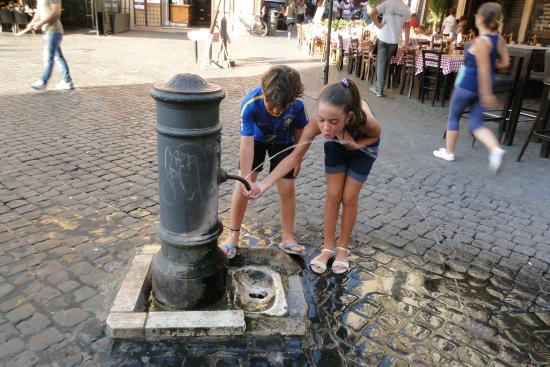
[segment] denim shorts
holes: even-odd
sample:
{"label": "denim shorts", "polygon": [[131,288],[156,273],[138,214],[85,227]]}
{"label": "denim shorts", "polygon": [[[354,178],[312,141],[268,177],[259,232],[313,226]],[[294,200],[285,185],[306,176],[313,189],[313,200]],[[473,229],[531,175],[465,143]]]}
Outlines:
{"label": "denim shorts", "polygon": [[353,179],[360,182],[364,182],[366,181],[378,154],[379,140],[370,146],[360,150],[348,150],[343,145],[336,141],[328,141],[324,143],[325,159],[325,174],[334,174],[344,172]]}

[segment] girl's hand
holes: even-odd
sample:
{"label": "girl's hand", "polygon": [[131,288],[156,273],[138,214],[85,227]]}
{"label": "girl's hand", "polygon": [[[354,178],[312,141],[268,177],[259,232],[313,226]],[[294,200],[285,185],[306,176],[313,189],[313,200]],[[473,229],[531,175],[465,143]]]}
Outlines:
{"label": "girl's hand", "polygon": [[259,198],[267,189],[268,187],[262,182],[254,182],[251,190],[249,193],[249,197],[253,199]]}
{"label": "girl's hand", "polygon": [[494,109],[494,108],[498,106],[499,103],[497,98],[496,98],[494,94],[484,94],[480,95],[480,102],[483,107],[488,110]]}
{"label": "girl's hand", "polygon": [[363,148],[362,146],[357,143],[353,137],[346,132],[344,132],[341,142],[347,149],[352,150],[357,150]]}
{"label": "girl's hand", "polygon": [[248,198],[250,195],[250,193],[254,187],[255,183],[256,182],[252,182],[248,180],[247,181],[250,185],[251,189],[252,187],[251,191],[248,191],[245,186],[245,185],[239,182],[240,188],[241,193],[243,196]]}

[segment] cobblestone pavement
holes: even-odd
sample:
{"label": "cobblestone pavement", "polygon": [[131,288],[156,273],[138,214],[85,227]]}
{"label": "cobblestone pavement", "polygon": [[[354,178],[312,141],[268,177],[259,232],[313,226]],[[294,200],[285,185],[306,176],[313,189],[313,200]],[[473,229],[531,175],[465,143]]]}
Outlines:
{"label": "cobblestone pavement", "polygon": [[[306,98],[311,114],[320,83],[321,63],[295,50],[295,44],[282,38],[234,40],[230,49],[239,66],[231,70],[201,70],[193,63],[192,44],[176,35],[152,35],[135,32],[115,37],[97,37],[70,33],[62,43],[77,86],[75,91],[34,93],[28,88],[40,71],[41,37],[0,37],[3,83],[0,93],[0,157],[0,364],[7,366],[267,366],[338,365],[408,366],[538,366],[550,363],[550,207],[550,161],[538,157],[533,143],[521,163],[510,160],[503,174],[494,178],[487,173],[485,152],[464,135],[459,143],[456,163],[435,161],[430,152],[440,145],[446,110],[390,93],[390,97],[376,100],[361,81],[362,91],[384,127],[380,156],[362,193],[351,258],[354,267],[346,276],[304,274],[312,329],[305,338],[269,338],[197,339],[155,343],[113,342],[103,333],[106,314],[137,247],[157,242],[153,229],[159,218],[153,100],[148,93],[153,83],[164,82],[177,72],[198,72],[223,86],[227,94],[222,106],[222,166],[232,173],[237,171],[239,103],[245,92],[257,83],[258,75],[272,63],[287,63],[301,70],[306,86]],[[314,257],[321,241],[324,189],[322,144],[314,143],[305,158],[298,184],[297,235]],[[278,195],[272,191],[249,206],[242,245],[270,246],[279,242]],[[231,184],[220,186],[220,217],[227,222]],[[512,159],[527,127],[522,125],[515,146],[508,150]],[[345,75],[332,73],[333,80]]]}

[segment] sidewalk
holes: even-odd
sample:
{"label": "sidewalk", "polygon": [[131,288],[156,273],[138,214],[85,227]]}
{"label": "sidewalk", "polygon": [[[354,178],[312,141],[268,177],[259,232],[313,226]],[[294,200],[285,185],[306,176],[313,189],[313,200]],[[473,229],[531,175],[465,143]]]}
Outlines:
{"label": "sidewalk", "polygon": [[[11,62],[3,62],[4,85],[0,93],[0,154],[3,163],[0,172],[0,365],[13,366],[220,366],[385,365],[472,366],[533,366],[550,362],[550,185],[550,161],[539,158],[533,143],[519,165],[514,159],[528,126],[521,126],[504,173],[494,178],[487,173],[486,154],[479,144],[473,149],[468,134],[460,136],[457,161],[450,163],[434,159],[430,151],[441,146],[447,110],[391,94],[385,99],[374,98],[362,80],[360,89],[384,127],[380,156],[362,193],[352,252],[353,270],[345,276],[304,274],[313,329],[305,339],[275,337],[214,340],[198,339],[157,343],[115,342],[104,336],[104,323],[111,303],[137,247],[158,242],[153,230],[159,219],[154,101],[148,94],[152,86],[182,72],[199,73],[225,88],[226,97],[222,104],[222,168],[237,173],[239,104],[242,98],[271,63],[286,63],[298,69],[304,78],[309,115],[313,114],[321,79],[321,63],[296,50],[295,43],[282,38],[235,39],[229,51],[239,66],[230,70],[202,70],[194,63],[193,42],[170,38],[151,39],[135,31],[126,37],[98,37],[79,34],[65,36],[63,46],[77,89],[69,92],[51,91],[36,93],[29,88],[41,71],[41,37],[0,37],[0,50]],[[297,184],[297,237],[314,257],[322,240],[323,199],[325,190],[322,143],[314,143],[306,155]],[[279,237],[277,190],[272,190],[249,206],[243,231],[247,237],[242,244],[277,245]],[[227,225],[232,183],[220,185],[219,217]],[[332,81],[348,75],[331,70]]]}

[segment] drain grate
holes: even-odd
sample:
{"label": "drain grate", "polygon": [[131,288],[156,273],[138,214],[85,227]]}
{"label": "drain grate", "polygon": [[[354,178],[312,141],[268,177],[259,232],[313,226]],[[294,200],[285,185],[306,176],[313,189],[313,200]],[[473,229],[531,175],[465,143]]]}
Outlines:
{"label": "drain grate", "polygon": [[250,292],[249,295],[250,298],[261,299],[263,299],[268,296],[266,295],[269,294],[265,291],[261,291],[257,292]]}

